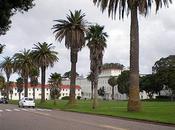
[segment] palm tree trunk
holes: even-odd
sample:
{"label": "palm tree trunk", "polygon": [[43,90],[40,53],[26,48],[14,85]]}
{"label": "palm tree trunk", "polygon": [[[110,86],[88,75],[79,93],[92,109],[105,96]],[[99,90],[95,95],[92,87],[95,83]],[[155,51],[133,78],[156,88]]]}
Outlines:
{"label": "palm tree trunk", "polygon": [[28,97],[28,77],[25,77],[24,79],[25,87],[25,91],[24,96],[27,97]]}
{"label": "palm tree trunk", "polygon": [[69,104],[75,104],[75,92],[76,78],[76,65],[77,61],[78,51],[73,49],[71,49],[71,70],[70,85],[70,95]]}
{"label": "palm tree trunk", "polygon": [[41,88],[42,86],[41,91],[41,103],[45,102],[45,78],[46,68],[47,67],[43,66],[41,68],[41,84],[42,84]]}
{"label": "palm tree trunk", "polygon": [[37,86],[33,86],[33,100],[35,100],[35,87]]}
{"label": "palm tree trunk", "polygon": [[9,83],[9,78],[11,77],[7,76],[7,82],[6,91],[8,101],[9,99],[9,86],[10,88]]}
{"label": "palm tree trunk", "polygon": [[94,84],[92,80],[91,83],[91,99],[93,99],[93,97],[94,91],[93,93],[94,89],[93,91],[94,87]]}
{"label": "palm tree trunk", "polygon": [[131,23],[130,40],[130,80],[129,93],[128,110],[129,111],[140,111],[141,107],[141,104],[139,96],[139,30],[137,14],[137,7],[136,3],[134,4],[133,5],[131,11]]}
{"label": "palm tree trunk", "polygon": [[54,95],[54,105],[56,105],[56,95]]}
{"label": "palm tree trunk", "polygon": [[112,100],[114,100],[114,86],[112,86]]}
{"label": "palm tree trunk", "polygon": [[19,94],[19,102],[21,98],[21,92],[17,93]]}
{"label": "palm tree trunk", "polygon": [[94,95],[92,107],[94,110],[97,106],[98,102],[97,103],[98,93],[98,69],[97,71],[98,67],[96,67],[94,74]]}

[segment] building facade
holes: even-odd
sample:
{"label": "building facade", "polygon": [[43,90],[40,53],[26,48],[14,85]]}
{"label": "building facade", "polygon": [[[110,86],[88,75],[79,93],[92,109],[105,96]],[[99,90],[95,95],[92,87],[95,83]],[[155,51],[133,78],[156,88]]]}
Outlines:
{"label": "building facade", "polygon": [[[122,70],[123,69],[111,68],[109,69],[103,69],[100,75],[99,74],[98,83],[98,89],[102,87],[106,88],[105,89],[105,96],[102,98],[108,99],[106,100],[111,99],[112,99],[112,87],[108,84],[108,80],[110,77],[111,76],[117,76],[121,74]],[[77,85],[81,86],[82,98],[86,99],[90,99],[91,97],[91,82],[86,79],[88,78],[84,77],[77,77],[76,82]],[[126,94],[122,94],[118,92],[118,90],[117,86],[115,86],[114,91],[114,99],[117,100],[126,100],[127,98]],[[62,83],[68,85],[70,84],[70,80],[68,79],[63,79]]]}
{"label": "building facade", "polygon": [[[29,84],[28,85],[28,97],[34,98],[33,97],[33,93],[35,88],[35,99],[41,99],[41,85],[38,85],[34,87]],[[60,95],[59,99],[63,98],[61,97],[69,96],[70,92],[70,86],[68,85],[61,85],[61,88]],[[15,83],[13,83],[12,88],[12,92],[14,93],[9,94],[9,99],[16,100],[20,99],[19,98],[19,94],[17,90],[18,90]],[[45,85],[45,99],[47,100],[51,99],[50,94],[50,89],[49,85]],[[81,98],[81,87],[77,85],[75,88],[76,88],[75,95],[76,93],[76,99],[79,95]],[[24,97],[24,87],[23,90],[21,93],[21,98]],[[0,93],[0,97],[2,97],[3,96],[1,90]]]}

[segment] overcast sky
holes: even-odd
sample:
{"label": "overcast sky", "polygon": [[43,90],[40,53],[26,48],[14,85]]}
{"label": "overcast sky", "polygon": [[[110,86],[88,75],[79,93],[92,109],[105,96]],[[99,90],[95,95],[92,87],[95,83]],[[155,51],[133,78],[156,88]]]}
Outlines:
{"label": "overcast sky", "polygon": [[[31,49],[34,43],[41,42],[54,43],[55,49],[59,54],[59,62],[55,64],[54,68],[48,68],[47,73],[47,79],[51,73],[56,72],[63,74],[70,70],[70,51],[66,49],[64,45],[64,41],[60,43],[56,41],[53,32],[51,29],[54,24],[57,24],[52,20],[61,19],[65,19],[67,13],[68,15],[70,10],[72,11],[81,9],[86,15],[85,19],[89,22],[93,23],[97,23],[105,26],[105,31],[108,33],[109,37],[107,40],[107,47],[105,51],[104,56],[103,63],[120,63],[127,67],[129,64],[129,52],[130,44],[129,40],[130,26],[130,18],[126,16],[124,20],[113,20],[108,17],[106,13],[102,14],[99,8],[93,5],[93,0],[66,0],[62,1],[58,0],[35,0],[36,6],[34,7],[26,13],[23,14],[19,13],[12,17],[12,26],[6,35],[0,37],[1,44],[5,44],[6,46],[3,54],[1,54],[1,62],[4,56],[12,56],[16,53],[24,49]],[[156,15],[154,7],[148,17],[139,16],[140,46],[140,73],[142,74],[151,73],[151,69],[155,62],[162,57],[166,57],[175,54],[175,19],[174,15],[175,11],[175,4],[171,4],[169,8],[161,8]],[[86,75],[89,73],[89,51],[86,46],[78,55],[77,71],[81,76],[81,74]],[[18,75],[12,75],[11,80],[15,81]]]}

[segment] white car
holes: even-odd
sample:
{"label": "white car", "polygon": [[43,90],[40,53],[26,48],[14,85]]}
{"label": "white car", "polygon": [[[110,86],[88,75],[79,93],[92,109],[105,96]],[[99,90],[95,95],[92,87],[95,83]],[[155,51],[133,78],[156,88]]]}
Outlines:
{"label": "white car", "polygon": [[19,102],[18,106],[21,107],[31,107],[35,108],[35,103],[33,99],[34,98],[24,97],[19,101]]}

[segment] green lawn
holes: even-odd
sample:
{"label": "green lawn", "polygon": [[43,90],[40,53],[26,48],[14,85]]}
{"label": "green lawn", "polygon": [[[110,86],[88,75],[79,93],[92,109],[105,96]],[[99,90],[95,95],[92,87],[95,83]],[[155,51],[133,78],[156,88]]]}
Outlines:
{"label": "green lawn", "polygon": [[150,101],[152,102],[146,101],[142,101],[142,105],[143,107],[142,111],[137,113],[135,112],[127,112],[127,101],[99,101],[99,103],[98,108],[94,110],[91,108],[91,104],[92,104],[90,100],[81,100],[77,101],[77,105],[72,108],[68,108],[67,105],[66,107],[67,101],[63,100],[59,100],[56,106],[53,105],[53,101],[48,101],[45,103],[44,104],[40,104],[38,100],[37,103],[37,107],[47,108],[54,109],[59,109],[69,111],[83,112],[87,113],[98,114],[107,115],[117,117],[123,117],[135,119],[140,119],[144,120],[160,122],[167,123],[175,124],[175,102],[166,102]]}

